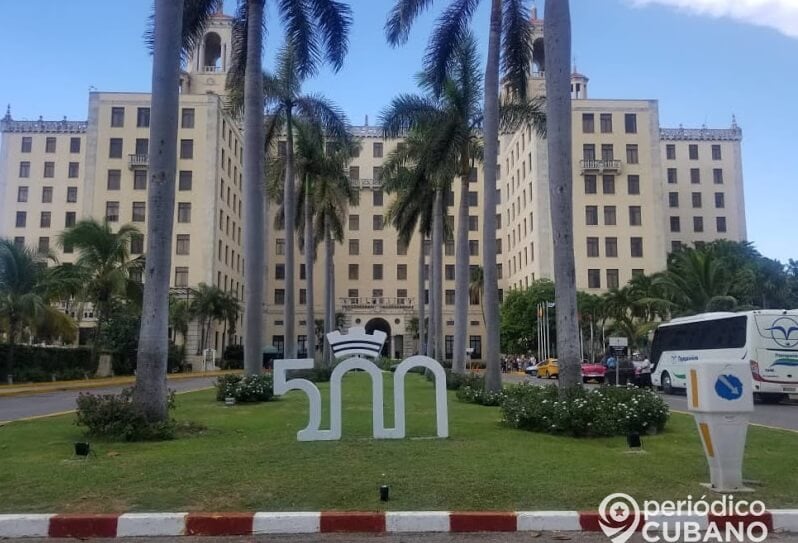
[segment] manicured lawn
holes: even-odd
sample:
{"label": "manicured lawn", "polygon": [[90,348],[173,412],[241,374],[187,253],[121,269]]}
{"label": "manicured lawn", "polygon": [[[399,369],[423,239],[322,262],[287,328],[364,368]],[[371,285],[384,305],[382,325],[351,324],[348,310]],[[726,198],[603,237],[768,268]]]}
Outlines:
{"label": "manicured lawn", "polygon": [[[709,477],[692,417],[674,414],[664,435],[643,438],[647,454],[626,454],[625,438],[577,440],[511,430],[500,425],[500,409],[463,404],[450,396],[450,438],[446,440],[416,439],[435,434],[432,385],[414,374],[407,378],[408,433],[416,440],[371,441],[370,383],[364,374],[351,374],[344,380],[344,439],[340,442],[297,443],[294,434],[308,422],[305,396],[297,391],[274,403],[227,408],[213,401],[212,390],[179,396],[176,418],[200,422],[208,428],[203,434],[170,442],[133,444],[92,442],[97,455],[87,461],[71,460],[72,443],[83,436],[72,415],[36,421],[12,423],[0,428],[0,512],[69,512],[278,510],[426,510],[595,509],[606,494],[622,490],[640,499],[697,497],[706,492],[699,484]],[[755,496],[771,507],[798,507],[798,434],[753,427],[749,433],[745,477],[763,482]],[[378,485],[391,484],[391,502],[383,503],[378,500]],[[386,398],[392,398],[390,379],[386,379]],[[393,412],[386,405],[386,421]]]}

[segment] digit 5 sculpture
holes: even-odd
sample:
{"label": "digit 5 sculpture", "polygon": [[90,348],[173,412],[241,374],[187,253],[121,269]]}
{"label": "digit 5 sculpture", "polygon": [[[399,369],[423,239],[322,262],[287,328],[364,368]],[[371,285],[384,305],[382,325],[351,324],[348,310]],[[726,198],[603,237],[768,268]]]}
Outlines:
{"label": "digit 5 sculpture", "polygon": [[294,359],[276,360],[274,366],[274,395],[282,395],[291,390],[302,390],[309,398],[309,421],[307,427],[297,433],[297,440],[302,441],[339,440],[341,436],[342,401],[341,396],[342,378],[347,372],[357,369],[367,372],[372,379],[372,415],[373,437],[377,439],[403,439],[406,433],[405,416],[405,376],[411,368],[420,367],[430,370],[434,376],[436,400],[436,415],[437,437],[442,438],[448,437],[448,411],[446,391],[446,376],[442,366],[432,358],[417,355],[404,360],[396,369],[394,375],[394,428],[386,428],[384,424],[383,395],[383,373],[370,358],[377,359],[387,336],[383,331],[375,331],[371,336],[361,327],[352,327],[346,336],[337,331],[326,335],[337,359],[349,357],[336,365],[330,379],[330,430],[321,430],[321,395],[315,384],[305,379],[287,379],[287,372],[291,370],[313,369],[314,359]]}

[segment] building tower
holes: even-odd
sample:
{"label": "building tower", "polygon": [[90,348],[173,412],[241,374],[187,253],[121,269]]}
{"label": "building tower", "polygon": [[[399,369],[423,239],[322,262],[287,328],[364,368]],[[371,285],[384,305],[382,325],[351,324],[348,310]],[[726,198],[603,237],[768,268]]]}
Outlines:
{"label": "building tower", "polygon": [[588,99],[588,86],[589,78],[577,71],[576,64],[575,62],[571,78],[571,90],[572,100],[584,100]]}
{"label": "building tower", "polygon": [[180,89],[182,94],[209,94],[226,95],[226,79],[230,66],[232,51],[232,34],[233,18],[225,14],[220,10],[212,16],[208,23],[204,34],[198,46],[191,54],[181,75]]}

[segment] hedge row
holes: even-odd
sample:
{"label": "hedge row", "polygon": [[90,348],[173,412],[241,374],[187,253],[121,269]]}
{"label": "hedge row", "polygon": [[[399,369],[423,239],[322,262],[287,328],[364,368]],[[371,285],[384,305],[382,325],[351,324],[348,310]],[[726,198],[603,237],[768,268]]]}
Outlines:
{"label": "hedge row", "polygon": [[91,349],[83,347],[73,348],[32,346],[26,345],[15,345],[14,350],[14,356],[13,367],[8,367],[10,344],[0,344],[0,378],[5,384],[8,374],[12,375],[15,383],[50,381],[54,375],[57,380],[82,379],[87,375],[92,376],[97,372],[97,363],[91,358]]}

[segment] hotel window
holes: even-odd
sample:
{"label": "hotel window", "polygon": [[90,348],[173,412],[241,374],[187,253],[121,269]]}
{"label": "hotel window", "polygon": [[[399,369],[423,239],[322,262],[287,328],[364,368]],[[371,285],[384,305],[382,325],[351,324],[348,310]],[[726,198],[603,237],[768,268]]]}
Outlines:
{"label": "hotel window", "polygon": [[637,134],[637,114],[625,114],[625,132],[628,134]]}
{"label": "hotel window", "polygon": [[691,183],[694,184],[700,184],[700,169],[696,168],[692,168],[690,171]]}
{"label": "hotel window", "polygon": [[137,138],[135,142],[135,155],[145,157],[148,155],[149,139],[147,138]]}
{"label": "hotel window", "polygon": [[358,166],[350,166],[349,171],[349,179],[352,181],[358,181],[360,177],[360,170]]}
{"label": "hotel window", "polygon": [[383,240],[381,239],[374,239],[373,242],[372,252],[374,256],[379,256],[383,255]]}
{"label": "hotel window", "polygon": [[383,278],[383,265],[381,264],[373,264],[372,277],[373,280],[382,280]]}
{"label": "hotel window", "polygon": [[472,256],[479,256],[479,241],[477,240],[469,240],[468,245],[469,243],[469,255]]}
{"label": "hotel window", "polygon": [[146,206],[146,202],[132,202],[132,222],[145,222]]}
{"label": "hotel window", "polygon": [[723,170],[721,169],[713,169],[713,180],[714,184],[723,184]]}
{"label": "hotel window", "polygon": [[667,171],[667,182],[670,184],[675,184],[678,182],[677,169],[675,168],[668,168]]}
{"label": "hotel window", "polygon": [[359,251],[359,239],[350,239],[348,244],[349,254],[355,256],[360,254]]}
{"label": "hotel window", "polygon": [[348,289],[348,294],[346,295],[350,298],[358,298],[359,296],[359,290],[357,289]]}
{"label": "hotel window", "polygon": [[472,350],[471,359],[482,359],[482,339],[480,335],[469,336],[469,346]]}
{"label": "hotel window", "polygon": [[444,301],[445,305],[454,305],[455,301],[455,291],[451,289],[446,289],[445,292]]}
{"label": "hotel window", "polygon": [[702,194],[699,192],[693,192],[692,195],[692,207],[695,208],[701,208],[702,206]]}
{"label": "hotel window", "polygon": [[642,215],[641,206],[629,206],[629,222],[630,226],[642,226]]}
{"label": "hotel window", "polygon": [[719,209],[725,208],[725,197],[724,193],[715,193],[714,197],[715,203],[715,207]]}
{"label": "hotel window", "polygon": [[21,144],[21,152],[24,153],[30,153],[32,150],[32,137],[22,137]]}
{"label": "hotel window", "polygon": [[445,256],[454,256],[454,241],[452,240],[446,240],[444,246]]}
{"label": "hotel window", "polygon": [[697,144],[690,144],[689,147],[689,159],[692,160],[697,160],[699,159],[698,146]]}
{"label": "hotel window", "polygon": [[468,207],[474,207],[478,206],[478,193],[474,191],[469,191],[467,196],[468,200]]}
{"label": "hotel window", "polygon": [[14,238],[14,246],[19,249],[20,249],[24,248],[25,244],[25,239],[26,238],[18,236]]}
{"label": "hotel window", "polygon": [[376,158],[382,158],[383,156],[383,143],[379,142],[375,142],[374,144],[373,142],[373,157]]}
{"label": "hotel window", "polygon": [[616,237],[606,237],[605,240],[605,256],[614,258],[618,256],[618,245]]}
{"label": "hotel window", "polygon": [[192,171],[182,171],[182,169],[179,173],[178,190],[183,191],[188,191],[192,190],[193,175]]}
{"label": "hotel window", "polygon": [[469,170],[468,178],[467,178],[469,183],[473,183],[477,182],[478,178],[478,172],[477,168],[473,167],[472,166]]}
{"label": "hotel window", "polygon": [[401,240],[397,240],[397,255],[402,256],[406,256],[407,254],[407,244],[406,244]]}
{"label": "hotel window", "polygon": [[612,113],[601,113],[600,116],[601,133],[612,133],[613,129],[612,124]]}
{"label": "hotel window", "polygon": [[496,241],[496,254],[502,254],[502,240],[501,238],[497,238]]}
{"label": "hotel window", "polygon": [[599,269],[588,269],[588,288],[597,289],[601,288],[601,277]]}
{"label": "hotel window", "polygon": [[612,226],[616,225],[617,220],[616,217],[616,206],[604,206],[604,225]]}
{"label": "hotel window", "polygon": [[124,107],[113,107],[111,110],[111,127],[124,127],[124,116],[125,112]]}
{"label": "hotel window", "polygon": [[39,253],[46,253],[48,252],[50,247],[50,242],[49,244],[50,239],[49,237],[43,236],[44,237],[39,237],[38,250]]}
{"label": "hotel window", "polygon": [[679,206],[679,193],[677,192],[670,192],[669,195],[669,207],[672,208],[678,208]]}
{"label": "hotel window", "polygon": [[382,180],[382,176],[383,168],[381,167],[373,167],[373,181],[375,182],[379,182]]}
{"label": "hotel window", "polygon": [[19,186],[18,189],[17,202],[24,203],[28,201],[28,192],[29,190],[27,186]]}
{"label": "hotel window", "polygon": [[132,234],[130,240],[130,250],[131,254],[139,255],[144,252],[144,234]]}
{"label": "hotel window", "polygon": [[469,216],[468,219],[468,230],[472,232],[475,232],[479,230],[479,225],[478,216]]}
{"label": "hotel window", "polygon": [[407,265],[405,264],[398,264],[396,274],[397,272],[397,280],[406,280],[407,278]]}
{"label": "hotel window", "polygon": [[639,160],[638,145],[636,144],[630,144],[626,146],[627,163],[632,164],[638,164]]}
{"label": "hotel window", "polygon": [[630,240],[631,256],[639,258],[639,257],[643,257],[643,237],[631,237]]}
{"label": "hotel window", "polygon": [[602,144],[601,148],[602,160],[606,162],[614,161],[614,148],[613,144]]}
{"label": "hotel window", "polygon": [[134,175],[133,186],[134,190],[146,190],[147,186],[147,170],[135,170]]}
{"label": "hotel window", "polygon": [[150,126],[150,108],[146,107],[138,107],[137,110],[137,127],[143,127],[145,128]]}
{"label": "hotel window", "polygon": [[373,198],[373,206],[382,206],[383,204],[383,191],[381,190],[374,190],[372,194]]}
{"label": "hotel window", "polygon": [[76,223],[76,212],[72,211],[70,211],[65,213],[65,226],[66,228],[74,226]]}
{"label": "hotel window", "polygon": [[671,244],[671,252],[677,252],[681,250],[682,248],[682,242],[680,241],[672,241]]}
{"label": "hotel window", "polygon": [[45,152],[48,153],[55,153],[56,151],[56,138],[54,137],[47,137],[46,139],[45,148]]}
{"label": "hotel window", "polygon": [[676,146],[673,144],[670,144],[666,145],[666,159],[671,160],[675,160],[676,158]]}
{"label": "hotel window", "polygon": [[359,215],[349,215],[348,222],[350,232],[351,231],[358,231],[359,229]]}
{"label": "hotel window", "polygon": [[599,237],[589,237],[586,239],[587,245],[587,256],[592,258],[600,256],[599,251]]}
{"label": "hotel window", "polygon": [[123,148],[123,140],[120,138],[110,138],[109,145],[109,158],[122,158]]}
{"label": "hotel window", "polygon": [[70,162],[68,165],[68,178],[75,178],[79,177],[79,163],[77,162]]}
{"label": "hotel window", "polygon": [[357,264],[349,264],[348,267],[348,276],[349,280],[358,280],[359,278],[359,265]]}
{"label": "hotel window", "polygon": [[594,122],[594,113],[583,113],[582,118],[582,125],[583,133],[594,133],[595,129]]}
{"label": "hotel window", "polygon": [[285,255],[285,239],[279,238],[275,240],[275,250],[277,255]]}
{"label": "hotel window", "polygon": [[444,275],[444,279],[448,281],[456,280],[455,279],[455,267],[456,266],[447,264],[445,267]]}
{"label": "hotel window", "polygon": [[681,231],[680,218],[681,217],[675,216],[671,216],[670,219],[670,232],[677,233]]}
{"label": "hotel window", "polygon": [[603,194],[615,194],[615,175],[602,175],[603,187]]}
{"label": "hotel window", "polygon": [[178,202],[178,208],[177,219],[179,223],[191,223],[191,202]]}
{"label": "hotel window", "polygon": [[80,138],[76,137],[72,137],[71,139],[70,137],[70,153],[80,153],[81,147],[81,142]]}
{"label": "hotel window", "polygon": [[595,144],[583,144],[583,161],[593,161],[596,159],[595,148]]}
{"label": "hotel window", "polygon": [[[302,287],[299,291],[299,305],[307,305],[307,290]],[[303,352],[306,347],[300,345],[298,340],[298,350]],[[302,342],[304,342],[305,335],[303,335],[298,338],[302,338]]]}
{"label": "hotel window", "polygon": [[26,227],[26,219],[27,215],[26,212],[22,211],[18,211],[17,213],[16,211],[15,226],[18,227]]}
{"label": "hotel window", "polygon": [[305,264],[300,264],[299,270],[300,280],[306,280],[306,271]]}
{"label": "hotel window", "polygon": [[108,222],[119,222],[119,201],[106,201],[106,208],[105,217]]}
{"label": "hotel window", "polygon": [[178,234],[176,238],[176,254],[181,255],[186,255],[190,254],[190,234]]}
{"label": "hotel window", "polygon": [[722,158],[721,145],[717,144],[713,144],[715,145],[712,145],[712,159],[715,160],[721,160]]}
{"label": "hotel window", "polygon": [[43,212],[41,212],[40,219],[40,227],[43,228],[49,228],[51,225],[51,212],[47,211]]}
{"label": "hotel window", "polygon": [[54,177],[55,169],[55,163],[50,161],[48,161],[44,163],[44,173],[43,177],[46,178],[52,178]]}
{"label": "hotel window", "polygon": [[275,279],[278,280],[284,280],[285,278],[285,264],[284,264],[279,263],[275,265]]}
{"label": "hotel window", "polygon": [[383,229],[383,216],[381,215],[373,215],[373,230],[378,231],[384,230]]}
{"label": "hotel window", "polygon": [[700,233],[704,231],[703,218],[704,217],[693,217],[693,228],[694,232]]}
{"label": "hotel window", "polygon": [[627,191],[629,195],[640,195],[640,179],[639,175],[627,175]]}
{"label": "hotel window", "polygon": [[586,225],[598,225],[598,206],[586,206]]}
{"label": "hotel window", "polygon": [[619,289],[619,269],[607,269],[606,271],[607,289]]}
{"label": "hotel window", "polygon": [[181,128],[188,129],[194,128],[195,122],[195,110],[192,108],[183,108],[181,112]]}
{"label": "hotel window", "polygon": [[30,162],[26,161],[22,161],[21,163],[20,161],[19,172],[19,177],[22,178],[29,178],[30,174]]}
{"label": "hotel window", "polygon": [[194,150],[193,149],[193,139],[180,139],[180,159],[193,159]]}
{"label": "hotel window", "polygon": [[431,251],[432,241],[429,239],[425,239],[423,242],[423,248],[424,256],[430,256]]}
{"label": "hotel window", "polygon": [[717,232],[721,233],[725,233],[727,231],[726,218],[727,217],[716,217],[716,228]]}
{"label": "hotel window", "polygon": [[49,186],[44,186],[46,187],[42,187],[42,203],[52,203],[53,199],[53,187]]}
{"label": "hotel window", "polygon": [[498,279],[502,279],[503,277],[503,267],[502,263],[497,263],[497,277]]}
{"label": "hotel window", "polygon": [[274,304],[277,305],[284,305],[285,303],[285,290],[283,289],[275,289],[274,292]]}
{"label": "hotel window", "polygon": [[585,194],[597,194],[597,175],[585,175],[584,183],[585,187]]}
{"label": "hotel window", "polygon": [[188,279],[189,271],[188,267],[175,267],[175,287],[188,287]]}

